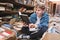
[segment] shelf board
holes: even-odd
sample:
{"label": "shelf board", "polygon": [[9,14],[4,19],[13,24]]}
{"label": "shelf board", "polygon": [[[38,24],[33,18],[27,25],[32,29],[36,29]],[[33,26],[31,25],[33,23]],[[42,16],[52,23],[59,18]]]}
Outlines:
{"label": "shelf board", "polygon": [[23,4],[16,2],[14,1],[16,0],[0,0],[0,2],[8,3],[12,3],[14,6],[15,7],[19,8],[23,6],[24,7],[28,9],[33,9],[34,7],[34,6]]}
{"label": "shelf board", "polygon": [[14,5],[16,7],[20,8],[21,7],[25,7],[27,9],[32,9],[33,11],[34,6],[29,5],[25,4],[23,4],[15,2]]}
{"label": "shelf board", "polygon": [[17,12],[15,11],[0,11],[0,14],[17,14]]}
{"label": "shelf board", "polygon": [[[12,6],[9,6],[9,4],[11,5],[11,3],[5,3],[0,2],[0,6],[2,7],[6,7],[13,8]],[[12,5],[13,5],[13,4],[12,3]]]}

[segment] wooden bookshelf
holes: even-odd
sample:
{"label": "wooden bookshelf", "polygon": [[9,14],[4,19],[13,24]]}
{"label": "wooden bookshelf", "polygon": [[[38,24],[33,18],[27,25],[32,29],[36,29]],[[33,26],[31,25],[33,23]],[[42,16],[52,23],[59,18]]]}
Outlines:
{"label": "wooden bookshelf", "polygon": [[[20,9],[22,7],[26,8],[28,10],[33,10],[34,8],[34,6],[26,4],[22,4],[17,2],[14,0],[0,0],[0,5],[6,7],[4,11],[0,11],[0,15],[5,15],[9,14],[7,15],[14,14],[18,14],[18,11],[17,13],[18,9]],[[13,7],[7,6],[7,3],[9,3],[13,4]],[[31,13],[26,12],[22,12],[22,13],[29,14]],[[7,10],[6,9],[6,8],[11,8]],[[15,8],[15,12],[14,10]],[[12,9],[13,9],[13,10],[12,11]]]}
{"label": "wooden bookshelf", "polygon": [[15,7],[19,8],[23,6],[24,7],[28,9],[33,9],[34,8],[33,4],[31,7],[31,5],[23,4],[19,3],[14,0],[0,0],[0,2],[7,3],[12,3],[14,6]]}

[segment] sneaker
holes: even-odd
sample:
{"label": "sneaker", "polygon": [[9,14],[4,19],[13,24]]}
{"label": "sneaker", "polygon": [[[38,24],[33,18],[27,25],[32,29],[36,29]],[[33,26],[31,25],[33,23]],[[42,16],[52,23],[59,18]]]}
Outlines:
{"label": "sneaker", "polygon": [[29,35],[21,34],[19,37],[19,38],[24,39],[29,39],[31,37]]}
{"label": "sneaker", "polygon": [[17,38],[21,38],[22,39],[23,34],[22,34]]}

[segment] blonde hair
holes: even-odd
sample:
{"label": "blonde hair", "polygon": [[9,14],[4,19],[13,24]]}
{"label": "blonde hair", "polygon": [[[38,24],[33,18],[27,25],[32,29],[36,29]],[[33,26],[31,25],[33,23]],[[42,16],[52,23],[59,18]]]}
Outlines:
{"label": "blonde hair", "polygon": [[40,2],[41,3],[37,3],[37,5],[35,7],[37,8],[38,7],[42,9],[43,10],[46,8],[44,3]]}

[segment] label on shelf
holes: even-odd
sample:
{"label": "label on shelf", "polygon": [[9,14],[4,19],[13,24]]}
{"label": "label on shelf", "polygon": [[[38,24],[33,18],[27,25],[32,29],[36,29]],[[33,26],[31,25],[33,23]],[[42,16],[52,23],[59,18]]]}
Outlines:
{"label": "label on shelf", "polygon": [[5,7],[0,7],[0,11],[5,11]]}
{"label": "label on shelf", "polygon": [[5,31],[5,30],[6,29],[0,28],[0,32]]}
{"label": "label on shelf", "polygon": [[0,35],[0,39],[4,38],[4,36]]}
{"label": "label on shelf", "polygon": [[5,32],[1,33],[5,36],[8,36],[11,35]]}
{"label": "label on shelf", "polygon": [[12,34],[12,32],[13,31],[9,30],[4,31],[9,34]]}

